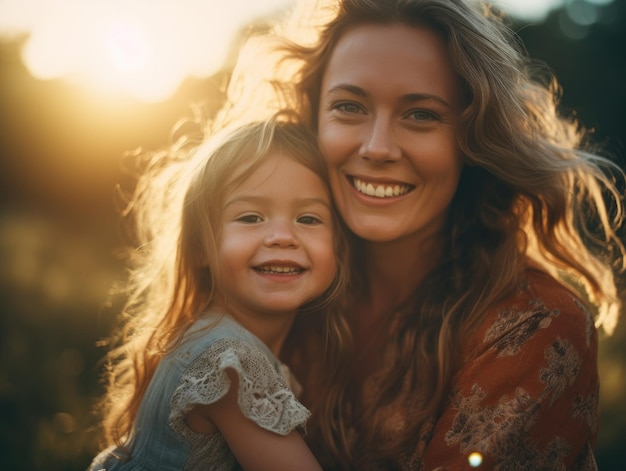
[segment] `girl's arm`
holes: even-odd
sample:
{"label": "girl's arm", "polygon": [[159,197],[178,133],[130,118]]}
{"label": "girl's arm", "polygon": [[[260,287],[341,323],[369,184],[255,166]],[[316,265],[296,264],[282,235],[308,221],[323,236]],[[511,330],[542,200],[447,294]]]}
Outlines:
{"label": "girl's arm", "polygon": [[193,415],[211,423],[218,429],[225,439],[238,462],[245,471],[265,471],[286,470],[318,471],[322,469],[297,429],[284,436],[264,429],[251,420],[244,416],[237,402],[238,390],[238,376],[233,370],[226,370],[232,384],[226,395],[216,402],[206,405],[197,405],[189,414]]}

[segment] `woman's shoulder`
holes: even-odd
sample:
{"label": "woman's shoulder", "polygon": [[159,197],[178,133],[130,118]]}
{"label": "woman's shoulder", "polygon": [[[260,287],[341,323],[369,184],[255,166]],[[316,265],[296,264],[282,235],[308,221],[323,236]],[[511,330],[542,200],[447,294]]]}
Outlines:
{"label": "woman's shoulder", "polygon": [[483,466],[490,469],[499,466],[505,468],[514,463],[526,462],[529,469],[543,469],[548,462],[550,468],[574,469],[577,459],[591,464],[594,456],[587,453],[593,446],[597,432],[598,383],[597,360],[597,337],[592,317],[582,300],[551,276],[534,270],[526,273],[520,286],[491,309],[470,338],[468,349],[451,387],[451,399],[437,424],[424,464],[467,459],[469,452],[478,451],[484,456]]}
{"label": "woman's shoulder", "polygon": [[582,300],[580,293],[576,293],[570,288],[546,272],[538,269],[527,269],[525,273],[517,293],[518,296],[545,300],[545,303],[553,306],[558,309],[571,309],[585,316],[591,316],[590,312],[585,301]]}
{"label": "woman's shoulder", "polygon": [[589,349],[595,341],[596,331],[592,314],[586,304],[580,297],[549,274],[538,270],[527,270],[517,289],[500,301],[490,309],[483,321],[477,328],[473,337],[472,348],[480,350],[497,349],[500,355],[512,355],[519,351],[525,342],[537,336],[548,342],[563,340],[575,345],[577,349]]}

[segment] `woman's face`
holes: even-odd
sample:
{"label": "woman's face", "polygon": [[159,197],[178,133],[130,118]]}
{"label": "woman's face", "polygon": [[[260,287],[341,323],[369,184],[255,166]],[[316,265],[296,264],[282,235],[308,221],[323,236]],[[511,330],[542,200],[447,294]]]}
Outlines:
{"label": "woman's face", "polygon": [[332,188],[339,211],[350,229],[359,236],[369,241],[386,242],[412,237],[420,239],[437,234],[442,230],[451,200],[456,190],[462,166],[462,157],[456,141],[457,122],[463,101],[459,79],[451,67],[445,47],[438,35],[429,30],[396,23],[388,25],[366,24],[349,29],[337,43],[322,79],[318,128],[320,141],[329,163]]}

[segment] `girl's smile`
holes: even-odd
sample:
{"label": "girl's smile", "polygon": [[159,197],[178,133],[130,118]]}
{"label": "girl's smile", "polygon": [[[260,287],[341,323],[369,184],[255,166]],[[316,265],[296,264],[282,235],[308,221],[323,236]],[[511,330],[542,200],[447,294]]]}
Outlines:
{"label": "girl's smile", "polygon": [[289,262],[272,262],[259,266],[252,267],[254,270],[261,274],[266,275],[298,275],[304,272],[305,269],[296,264],[292,264]]}

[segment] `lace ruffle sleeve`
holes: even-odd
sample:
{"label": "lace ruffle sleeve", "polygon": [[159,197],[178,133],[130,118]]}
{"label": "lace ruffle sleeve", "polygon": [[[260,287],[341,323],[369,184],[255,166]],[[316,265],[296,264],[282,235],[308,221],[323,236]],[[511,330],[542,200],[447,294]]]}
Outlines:
{"label": "lace ruffle sleeve", "polygon": [[189,430],[184,423],[185,415],[197,404],[211,404],[222,398],[231,387],[231,382],[225,370],[232,369],[237,373],[239,379],[238,402],[243,414],[262,428],[285,436],[297,427],[303,430],[310,413],[296,398],[279,372],[275,369],[267,355],[256,346],[238,339],[224,338],[213,343],[195,360],[190,365],[183,374],[171,400],[170,424],[185,437],[184,430]]}

